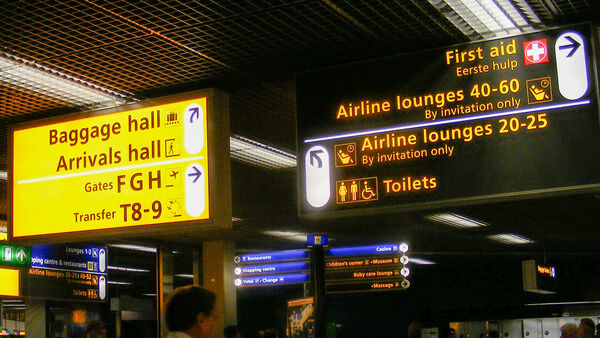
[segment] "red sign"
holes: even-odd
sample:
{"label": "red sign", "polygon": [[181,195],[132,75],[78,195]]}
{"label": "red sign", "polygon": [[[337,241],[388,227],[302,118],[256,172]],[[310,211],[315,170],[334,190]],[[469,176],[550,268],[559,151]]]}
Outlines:
{"label": "red sign", "polygon": [[544,37],[544,39],[525,41],[523,42],[524,60],[525,65],[544,63],[548,62],[548,54],[547,41]]}

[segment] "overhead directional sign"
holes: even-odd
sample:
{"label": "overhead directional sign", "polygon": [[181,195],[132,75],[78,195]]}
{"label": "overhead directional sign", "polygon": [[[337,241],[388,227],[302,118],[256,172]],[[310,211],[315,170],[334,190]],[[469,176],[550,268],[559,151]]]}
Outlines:
{"label": "overhead directional sign", "polygon": [[282,251],[268,252],[253,254],[240,255],[235,257],[235,263],[242,264],[250,263],[267,262],[284,261],[293,260],[308,259],[309,255],[307,250],[291,250],[289,251]]}
{"label": "overhead directional sign", "polygon": [[4,244],[0,244],[0,266],[4,265],[5,266],[26,267],[30,267],[30,256],[31,258],[30,248],[24,247],[15,246]]}
{"label": "overhead directional sign", "polygon": [[325,285],[327,293],[368,292],[398,290],[404,290],[410,287],[409,277],[410,271],[408,266],[409,258],[405,255],[408,250],[408,246],[405,242],[400,244],[387,244],[351,247],[331,248],[326,252],[325,263]]}
{"label": "overhead directional sign", "polygon": [[68,244],[66,245],[46,245],[32,246],[31,251],[31,266],[34,267],[49,269],[54,269],[107,274],[107,247],[88,246]]}
{"label": "overhead directional sign", "polygon": [[65,245],[40,245],[31,247],[31,268],[22,273],[23,286],[22,293],[25,296],[49,299],[75,299],[82,300],[103,301],[107,299],[108,282],[107,277],[107,251],[106,247],[67,244]]}
{"label": "overhead directional sign", "polygon": [[311,217],[327,217],[404,209],[417,209],[563,192],[600,189],[600,138],[594,48],[590,27],[582,25],[454,46],[304,73],[297,75],[297,126],[299,162],[299,213]]}
{"label": "overhead directional sign", "polygon": [[287,251],[280,251],[241,255],[235,257],[234,261],[236,265],[234,273],[237,277],[234,282],[236,287],[273,286],[288,284],[305,283],[309,281],[310,277],[308,272],[310,269],[308,250],[291,250]]}
{"label": "overhead directional sign", "polygon": [[103,114],[93,113],[64,116],[49,121],[28,123],[15,127],[12,132],[12,210],[9,229],[13,238],[30,238],[34,236],[65,234],[84,231],[134,227],[139,232],[152,225],[198,221],[208,221],[212,218],[209,191],[212,178],[209,171],[215,151],[210,151],[212,130],[208,122],[214,113],[212,91],[203,91],[135,105],[118,111],[110,110]]}

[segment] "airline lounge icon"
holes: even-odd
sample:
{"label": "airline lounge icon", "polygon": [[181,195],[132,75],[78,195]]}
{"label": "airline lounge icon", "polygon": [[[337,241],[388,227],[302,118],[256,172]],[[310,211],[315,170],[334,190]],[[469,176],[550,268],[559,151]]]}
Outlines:
{"label": "airline lounge icon", "polygon": [[552,101],[552,94],[551,77],[542,77],[544,78],[532,79],[526,81],[528,102],[530,104],[534,104],[548,102]]}
{"label": "airline lounge icon", "polygon": [[335,145],[335,167],[345,167],[352,166],[356,165],[356,143],[349,143],[343,144]]}

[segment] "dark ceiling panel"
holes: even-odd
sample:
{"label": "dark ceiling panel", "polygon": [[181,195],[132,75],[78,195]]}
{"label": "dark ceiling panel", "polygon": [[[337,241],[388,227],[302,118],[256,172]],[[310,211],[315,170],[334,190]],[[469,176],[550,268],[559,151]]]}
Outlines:
{"label": "dark ceiling panel", "polygon": [[26,116],[36,112],[62,107],[66,105],[65,101],[60,100],[30,91],[23,90],[22,88],[13,86],[6,83],[0,83],[0,125],[6,123],[6,120],[10,120],[20,116]]}
{"label": "dark ceiling panel", "polygon": [[117,88],[121,91],[134,93],[184,82],[209,75],[213,76],[217,75],[222,71],[222,67],[215,67],[208,61],[178,46],[169,43],[157,36],[147,36],[147,37],[109,46],[105,46],[57,57],[52,60],[53,66],[61,70],[65,70],[84,78],[93,78],[95,82],[111,88]]}
{"label": "dark ceiling panel", "polygon": [[67,54],[93,48],[143,36],[148,33],[129,22],[123,21],[81,1],[44,1],[28,2],[21,1],[17,2],[4,2],[0,10],[0,20],[3,24],[0,33],[4,50],[9,52],[14,50],[17,56],[36,61],[50,61],[54,58]]}

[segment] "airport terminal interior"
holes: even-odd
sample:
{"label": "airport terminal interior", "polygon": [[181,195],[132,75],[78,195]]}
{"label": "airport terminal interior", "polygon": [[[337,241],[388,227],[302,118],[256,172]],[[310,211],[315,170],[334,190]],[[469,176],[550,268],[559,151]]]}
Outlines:
{"label": "airport terminal interior", "polygon": [[0,1],[0,336],[83,338],[90,322],[102,322],[109,337],[163,337],[167,330],[163,309],[170,291],[194,283],[216,292],[217,338],[226,326],[236,325],[242,337],[558,337],[563,327],[591,322],[592,337],[600,320],[600,132],[598,86],[600,0],[166,0],[154,1],[100,0]]}

